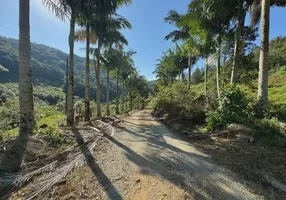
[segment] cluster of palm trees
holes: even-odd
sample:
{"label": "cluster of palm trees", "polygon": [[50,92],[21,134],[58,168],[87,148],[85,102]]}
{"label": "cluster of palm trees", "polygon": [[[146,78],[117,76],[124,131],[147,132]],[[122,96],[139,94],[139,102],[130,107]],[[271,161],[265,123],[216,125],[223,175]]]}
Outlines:
{"label": "cluster of palm trees", "polygon": [[[191,74],[192,64],[199,58],[206,58],[205,75],[205,91],[207,94],[207,88],[208,58],[212,55],[216,55],[216,68],[217,96],[220,97],[220,85],[221,61],[222,51],[233,52],[228,59],[233,62],[230,77],[230,83],[235,84],[237,80],[238,58],[245,48],[245,37],[247,28],[253,31],[261,19],[261,39],[260,58],[258,84],[258,99],[257,103],[258,111],[264,112],[268,107],[268,68],[270,12],[270,6],[286,6],[286,0],[197,0],[193,0],[188,6],[187,14],[180,14],[173,10],[168,13],[165,21],[176,26],[177,30],[173,31],[164,38],[167,40],[171,39],[175,42],[180,42],[181,47],[177,47],[173,50],[169,50],[162,58],[159,63],[155,72],[158,76],[160,80],[167,81],[172,81],[172,78],[177,77],[186,68],[188,68],[188,85],[191,85]],[[251,17],[250,27],[246,27],[245,22],[248,12]]]}
{"label": "cluster of palm trees", "polygon": [[[114,74],[117,80],[117,89],[116,112],[119,113],[119,84],[122,83],[126,103],[127,105],[127,92],[130,88],[137,89],[140,87],[129,83],[129,79],[132,80],[136,77],[138,81],[142,79],[134,67],[134,62],[132,56],[136,53],[132,51],[124,52],[124,45],[128,44],[127,40],[120,31],[125,28],[131,29],[131,24],[123,17],[117,14],[117,9],[122,5],[131,3],[131,0],[41,0],[44,6],[62,20],[69,20],[70,24],[69,43],[69,47],[67,91],[67,126],[74,126],[74,45],[75,41],[82,41],[86,42],[86,60],[85,65],[86,69],[85,90],[85,121],[90,121],[91,116],[90,101],[90,67],[94,63],[96,78],[97,95],[96,93],[97,110],[96,117],[101,118],[101,112],[100,99],[101,95],[100,76],[101,67],[105,67],[107,74],[107,91],[106,95],[107,103],[107,115],[110,115],[109,100],[109,84],[110,74]],[[30,0],[19,0],[20,10],[20,18],[19,25],[20,29],[19,46],[19,83],[20,122],[20,134],[24,134],[31,133],[34,125],[34,114],[33,91],[31,69],[30,30]],[[79,29],[75,30],[77,25]],[[90,60],[93,56],[93,61]]]}

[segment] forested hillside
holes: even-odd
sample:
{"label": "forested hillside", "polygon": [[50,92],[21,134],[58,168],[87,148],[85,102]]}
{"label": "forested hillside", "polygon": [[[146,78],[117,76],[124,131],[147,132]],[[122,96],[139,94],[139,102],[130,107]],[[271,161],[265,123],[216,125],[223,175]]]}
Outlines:
{"label": "forested hillside", "polygon": [[[60,50],[44,45],[35,43],[31,43],[31,52],[32,74],[34,84],[39,85],[46,85],[64,88],[65,86],[65,82],[66,64],[68,55]],[[4,37],[0,36],[0,64],[4,67],[10,71],[8,72],[0,72],[0,83],[6,83],[11,82],[13,83],[18,82],[18,40]],[[84,97],[84,84],[85,58],[80,57],[75,55],[74,59],[75,73],[75,95],[80,97]],[[95,96],[95,86],[94,79],[95,81],[94,69],[91,69],[91,98]],[[102,86],[103,94],[105,93],[105,88],[106,82],[104,78],[106,77],[106,73],[104,68],[101,73],[102,81]],[[110,93],[111,99],[115,99],[115,85],[113,80],[111,78],[111,82]],[[101,95],[102,100],[105,100],[105,96],[106,95]]]}

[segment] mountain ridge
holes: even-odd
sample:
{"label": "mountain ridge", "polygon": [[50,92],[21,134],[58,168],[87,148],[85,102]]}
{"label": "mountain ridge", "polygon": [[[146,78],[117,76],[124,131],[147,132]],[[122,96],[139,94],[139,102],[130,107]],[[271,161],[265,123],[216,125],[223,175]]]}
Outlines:
{"label": "mountain ridge", "polygon": [[[44,85],[57,87],[64,88],[65,86],[66,62],[68,55],[62,51],[44,44],[40,44],[33,42],[31,45],[31,59],[32,71],[33,83],[37,85]],[[17,39],[5,37],[0,35],[0,63],[4,68],[8,69],[8,72],[0,71],[0,83],[18,83],[18,41]],[[85,58],[75,55],[74,60],[74,69],[75,95],[84,98],[84,93],[85,69],[84,67]],[[94,97],[96,92],[95,83],[95,74],[93,68],[90,68],[90,75],[91,97]],[[102,93],[101,98],[104,102],[105,98],[106,72],[103,68],[101,71],[101,77]],[[116,85],[114,80],[111,76],[110,89],[110,95],[111,99],[115,99],[115,91]]]}

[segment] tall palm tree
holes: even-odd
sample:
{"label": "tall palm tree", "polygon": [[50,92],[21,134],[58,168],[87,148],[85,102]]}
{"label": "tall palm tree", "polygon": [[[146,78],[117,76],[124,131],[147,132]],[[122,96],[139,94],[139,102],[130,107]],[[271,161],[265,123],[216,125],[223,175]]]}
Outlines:
{"label": "tall palm tree", "polygon": [[122,80],[123,90],[123,96],[122,107],[124,111],[124,102],[125,104],[125,108],[126,112],[128,110],[127,101],[127,80],[130,75],[135,73],[136,71],[136,69],[134,67],[134,60],[132,58],[133,55],[137,53],[129,49],[129,51],[124,54],[125,56],[123,60],[124,61],[121,71],[120,76]]}
{"label": "tall palm tree", "polygon": [[282,0],[254,0],[253,4],[251,8],[251,27],[255,27],[258,23],[261,18],[261,42],[260,55],[259,66],[258,89],[258,94],[257,109],[258,113],[262,114],[263,113],[268,109],[268,78],[269,56],[269,42],[270,20],[270,7],[272,6],[276,6],[285,7],[286,5],[286,1]]}
{"label": "tall palm tree", "polygon": [[34,109],[33,92],[32,79],[31,58],[30,35],[30,1],[24,0],[20,0],[19,3],[20,12],[19,13],[19,31],[20,29],[19,38],[19,95],[20,117],[20,130],[19,135],[24,136],[32,133],[32,131],[34,124]]}
{"label": "tall palm tree", "polygon": [[258,110],[261,112],[265,111],[268,107],[268,77],[269,57],[269,38],[270,18],[270,0],[262,0],[261,21],[261,43],[260,54],[259,67],[258,88]]}
{"label": "tall palm tree", "polygon": [[76,20],[84,8],[85,4],[85,0],[42,0],[43,4],[50,10],[55,13],[56,16],[63,20],[67,18],[69,19],[70,23],[69,44],[69,70],[68,84],[67,115],[67,125],[69,126],[73,126],[74,124],[74,90],[74,50],[75,32],[75,28]]}
{"label": "tall palm tree", "polygon": [[[110,47],[106,49],[103,55],[103,59],[102,59],[106,67],[107,74],[106,77],[107,81],[106,88],[106,108],[107,116],[111,115],[110,114],[110,97],[109,99],[110,93],[110,71],[112,70],[116,70],[117,67],[121,65],[120,64],[122,61],[122,57],[121,55],[122,51],[120,50],[119,49],[123,48],[122,46],[123,44],[127,45],[129,43],[128,42],[123,35],[122,36],[119,32],[115,31],[114,33],[113,31],[113,35],[109,35],[112,37],[109,37]],[[118,49],[113,49],[112,50],[112,45],[113,41],[115,44],[115,41],[120,48]]]}
{"label": "tall palm tree", "polygon": [[76,31],[75,34],[75,40],[77,41],[86,42],[86,48],[85,75],[85,116],[84,120],[87,122],[90,121],[91,114],[90,107],[90,43],[94,44],[95,42],[93,38],[92,37],[92,42],[91,42],[90,33],[90,17],[92,13],[91,11],[92,9],[93,4],[91,4],[90,0],[87,0],[87,2],[84,7],[85,8],[81,11],[80,15],[77,20],[77,24],[82,27],[82,28]]}
{"label": "tall palm tree", "polygon": [[[104,44],[111,50],[113,45],[117,45],[120,49],[123,48],[123,45],[128,45],[128,41],[127,40],[119,31],[120,29],[125,28],[131,29],[132,27],[129,21],[124,18],[125,17],[118,16],[117,17],[111,18],[108,27],[104,40]],[[110,115],[109,96],[110,96],[109,91],[110,69],[117,64],[113,62],[111,62],[106,66],[107,70],[107,74],[106,97],[106,109],[108,117]],[[113,55],[112,55],[112,51],[109,51],[110,60],[111,58],[112,60],[112,56],[118,56],[118,52]],[[113,61],[117,59],[113,58]]]}
{"label": "tall palm tree", "polygon": [[[96,80],[97,90],[96,94],[97,110],[97,118],[101,118],[101,110],[100,101],[101,91],[100,82],[101,52],[102,48],[106,45],[106,35],[112,30],[112,26],[118,27],[118,23],[110,23],[116,21],[111,17],[115,16],[119,16],[116,14],[116,10],[120,5],[132,2],[129,0],[110,0],[108,1],[104,1],[99,4],[95,7],[95,12],[92,18],[90,26],[91,24],[92,33],[95,34],[97,41],[97,48],[95,52],[96,62]],[[121,27],[121,25],[123,24],[119,23]]]}
{"label": "tall palm tree", "polygon": [[89,23],[90,17],[90,0],[87,0],[86,11],[86,66],[85,85],[85,120],[86,122],[90,121],[90,117],[91,113],[90,108],[90,80],[89,82],[90,72],[89,68],[90,66],[90,57],[89,59],[90,51],[90,21]]}
{"label": "tall palm tree", "polygon": [[129,73],[133,70],[134,62],[132,58],[132,56],[137,52],[132,51],[132,50],[125,52],[124,52],[122,48],[119,48],[119,50],[117,56],[117,63],[115,67],[116,77],[116,114],[119,114],[119,82],[121,77],[126,83],[126,77],[128,77]]}
{"label": "tall palm tree", "polygon": [[193,34],[198,35],[202,38],[204,38],[205,42],[209,40],[215,41],[216,45],[217,53],[217,68],[216,72],[217,82],[217,88],[218,98],[220,98],[220,67],[221,63],[220,62],[222,43],[223,38],[229,31],[232,19],[233,19],[233,14],[231,9],[224,9],[220,3],[225,0],[216,1],[212,0],[193,0],[188,6],[188,12],[182,21],[182,23],[187,25],[191,28],[190,31]]}
{"label": "tall palm tree", "polygon": [[245,24],[245,20],[247,12],[253,2],[253,0],[240,0],[236,1],[232,1],[234,2],[229,1],[227,2],[223,2],[228,4],[228,8],[227,9],[233,10],[233,14],[235,19],[235,41],[234,45],[233,62],[232,66],[230,83],[233,84],[235,84],[236,80],[236,74],[238,66],[238,58],[239,54],[241,51],[242,50],[240,46],[241,40],[241,38]]}
{"label": "tall palm tree", "polygon": [[[175,25],[178,29],[174,31],[173,31],[166,36],[165,35],[165,40],[173,39],[173,42],[181,41],[186,42],[190,39],[192,39],[190,34],[189,33],[189,28],[184,26],[182,26],[181,27],[180,22],[183,17],[184,16],[180,14],[176,11],[172,10],[170,11],[169,11],[168,15],[165,19],[165,22],[167,22],[170,24]],[[189,47],[188,49],[188,87],[190,87],[191,81],[191,71],[193,60],[192,62],[192,57],[191,52]]]}
{"label": "tall palm tree", "polygon": [[85,120],[86,122],[90,121],[91,112],[90,109],[90,19],[91,11],[90,13],[91,7],[90,0],[87,0],[87,4],[86,4],[81,17],[78,23],[80,25],[85,26],[86,50],[86,55],[85,68],[86,66],[85,75]]}

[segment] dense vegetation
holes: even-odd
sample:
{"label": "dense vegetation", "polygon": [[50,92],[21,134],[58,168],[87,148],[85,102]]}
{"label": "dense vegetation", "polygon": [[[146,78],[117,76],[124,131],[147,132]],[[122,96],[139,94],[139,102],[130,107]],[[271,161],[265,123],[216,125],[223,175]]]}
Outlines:
{"label": "dense vegetation", "polygon": [[[197,0],[190,3],[186,14],[180,14],[175,11],[170,11],[164,21],[174,25],[178,29],[165,36],[167,40],[172,39],[175,44],[174,48],[166,51],[158,62],[155,72],[158,79],[151,102],[155,115],[183,122],[189,126],[199,125],[204,132],[210,132],[217,131],[231,124],[238,124],[246,126],[252,130],[253,135],[269,144],[286,148],[286,132],[283,123],[286,119],[286,97],[285,93],[286,69],[285,63],[286,55],[286,36],[276,37],[268,43],[269,27],[262,27],[261,31],[263,47],[259,47],[254,44],[258,31],[256,27],[261,14],[260,9],[250,11],[249,8],[255,9],[256,6],[262,6],[252,1],[227,1]],[[205,65],[192,71],[192,66],[200,59],[206,59]],[[249,27],[244,23],[247,11],[251,14],[251,23]],[[277,4],[273,2],[269,6],[284,6],[283,2]],[[224,13],[220,12],[221,7],[228,11]],[[265,15],[261,15],[263,21],[264,20]]]}

